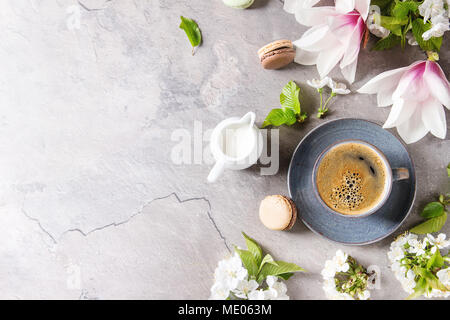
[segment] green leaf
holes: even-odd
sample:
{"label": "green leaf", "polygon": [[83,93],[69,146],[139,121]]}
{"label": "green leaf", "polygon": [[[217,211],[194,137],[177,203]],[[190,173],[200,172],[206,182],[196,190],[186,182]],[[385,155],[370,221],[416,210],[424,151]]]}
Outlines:
{"label": "green leaf", "polygon": [[242,233],[245,239],[248,250],[249,251],[250,251],[255,259],[257,266],[260,266],[262,258],[262,250],[258,243],[253,239],[248,236],[243,232]]}
{"label": "green leaf", "polygon": [[450,162],[447,167],[447,172],[449,179],[450,177]]}
{"label": "green leaf", "polygon": [[235,247],[235,251],[238,253],[245,268],[247,269],[249,277],[256,277],[256,276],[258,272],[258,267],[256,263],[255,259],[253,255],[250,251],[246,250],[242,250]]}
{"label": "green leaf", "polygon": [[443,215],[444,211],[444,205],[439,202],[431,202],[426,205],[420,215],[425,218],[432,218],[437,217]]}
{"label": "green leaf", "polygon": [[290,263],[282,261],[276,261],[277,265],[271,264],[265,264],[262,268],[258,275],[258,279],[257,281],[259,282],[263,280],[268,276],[279,276],[288,273],[301,272],[305,272],[305,270],[297,265],[293,263]]}
{"label": "green leaf", "polygon": [[264,121],[262,126],[263,128],[269,125],[278,126],[285,124],[290,125],[294,124],[297,121],[296,116],[293,110],[289,109],[280,109],[276,108],[271,110]]}
{"label": "green leaf", "polygon": [[387,16],[381,16],[380,19],[380,25],[389,30],[393,33],[398,36],[402,36],[402,26],[408,24],[409,20],[409,18],[399,18]]}
{"label": "green leaf", "polygon": [[299,99],[299,95],[300,89],[295,82],[291,81],[282,89],[282,93],[280,95],[280,102],[282,107],[285,108],[290,109],[296,113],[294,114],[298,114],[301,112]]}
{"label": "green leaf", "polygon": [[396,3],[392,10],[392,15],[397,18],[402,19],[407,17],[410,12],[416,12],[418,9],[418,3],[415,1],[398,1],[400,2],[396,2]]}
{"label": "green leaf", "polygon": [[444,264],[444,261],[438,249],[437,248],[435,252],[433,255],[429,260],[427,264],[427,269],[437,268],[441,268]]}
{"label": "green leaf", "polygon": [[423,234],[436,232],[440,230],[444,225],[446,221],[447,217],[447,213],[445,211],[444,214],[440,216],[432,218],[426,221],[411,229],[410,232],[417,234]]}
{"label": "green leaf", "polygon": [[286,273],[278,275],[278,277],[284,280],[287,280],[295,274],[293,273]]}
{"label": "green leaf", "polygon": [[429,40],[425,41],[422,36],[424,32],[430,29],[432,25],[428,22],[424,23],[423,19],[419,18],[418,18],[412,21],[412,32],[414,36],[415,39],[422,50],[427,51],[431,51],[436,50],[438,53],[442,44],[442,37],[438,38],[432,38]]}
{"label": "green leaf", "polygon": [[421,277],[416,283],[416,285],[412,294],[405,299],[409,300],[414,299],[424,294],[428,286],[427,281],[426,279]]}
{"label": "green leaf", "polygon": [[378,40],[374,47],[373,46],[372,50],[383,50],[390,49],[399,44],[400,44],[402,38],[392,33],[390,33],[389,36],[386,37],[382,39]]}
{"label": "green leaf", "polygon": [[192,46],[192,47],[196,47],[201,44],[202,37],[201,32],[197,24],[194,20],[181,16],[181,22],[179,28],[184,30]]}
{"label": "green leaf", "polygon": [[426,279],[427,285],[435,289],[443,291],[448,291],[448,290],[439,280],[433,273],[428,270],[416,266],[415,268],[414,266],[414,272],[422,277]]}
{"label": "green leaf", "polygon": [[273,257],[269,254],[266,254],[262,260],[261,264],[260,265],[258,273],[266,263],[276,265],[274,266],[278,266],[278,264],[274,261]]}
{"label": "green leaf", "polygon": [[372,0],[370,4],[372,5],[376,5],[377,6],[381,9],[383,13],[385,13],[387,8],[389,8],[390,4],[395,0]]}

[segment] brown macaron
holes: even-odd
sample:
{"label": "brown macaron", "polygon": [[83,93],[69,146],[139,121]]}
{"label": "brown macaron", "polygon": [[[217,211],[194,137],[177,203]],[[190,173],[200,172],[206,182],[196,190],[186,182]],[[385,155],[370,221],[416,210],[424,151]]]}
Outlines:
{"label": "brown macaron", "polygon": [[265,197],[261,202],[259,210],[259,216],[262,223],[268,228],[272,230],[288,230],[292,228],[296,221],[297,215],[297,210],[295,205],[293,201],[287,197],[280,195],[273,195]]}
{"label": "brown macaron", "polygon": [[289,40],[278,40],[270,43],[258,50],[258,55],[263,68],[268,69],[279,69],[289,64],[294,61],[295,55],[295,50],[291,41]]}

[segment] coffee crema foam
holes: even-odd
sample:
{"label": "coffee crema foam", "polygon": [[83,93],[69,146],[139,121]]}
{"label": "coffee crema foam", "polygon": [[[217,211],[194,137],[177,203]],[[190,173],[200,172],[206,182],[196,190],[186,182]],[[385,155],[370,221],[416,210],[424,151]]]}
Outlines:
{"label": "coffee crema foam", "polygon": [[322,200],[333,210],[343,214],[352,215],[362,214],[368,211],[377,205],[382,199],[386,183],[386,166],[377,153],[366,145],[353,142],[338,145],[330,149],[322,159],[318,167],[316,175],[316,183],[319,194]]}

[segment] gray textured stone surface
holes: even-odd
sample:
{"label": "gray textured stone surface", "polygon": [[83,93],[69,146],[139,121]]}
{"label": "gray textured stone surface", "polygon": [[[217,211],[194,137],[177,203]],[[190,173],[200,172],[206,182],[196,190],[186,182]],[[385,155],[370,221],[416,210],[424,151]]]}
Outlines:
{"label": "gray textured stone surface", "polygon": [[[2,67],[0,78],[0,173],[2,186],[0,197],[0,298],[16,299],[31,298],[105,299],[110,298],[208,298],[215,266],[233,244],[244,245],[240,232],[244,231],[255,238],[277,258],[298,263],[311,272],[296,276],[288,282],[289,295],[295,299],[323,299],[320,272],[325,260],[341,248],[367,265],[376,264],[381,268],[381,289],[373,291],[373,298],[399,299],[405,296],[389,269],[386,252],[392,238],[365,247],[344,247],[316,236],[299,221],[290,232],[272,232],[262,226],[257,217],[258,202],[267,194],[287,194],[286,173],[291,154],[301,138],[322,121],[312,117],[305,124],[280,130],[280,171],[274,176],[260,176],[258,166],[239,172],[228,172],[214,185],[206,185],[209,164],[176,165],[170,160],[171,150],[176,143],[170,140],[173,129],[182,128],[194,133],[194,121],[201,121],[205,132],[225,117],[242,115],[250,110],[256,111],[259,124],[270,109],[277,105],[280,89],[291,79],[300,84],[302,107],[312,115],[317,107],[318,99],[313,89],[306,86],[306,80],[317,77],[316,68],[296,65],[277,71],[265,71],[258,65],[257,48],[278,38],[297,39],[306,29],[297,24],[293,16],[284,12],[280,0],[257,0],[250,10],[238,11],[225,7],[221,1],[129,0],[25,1],[2,1],[0,5],[2,42],[0,48]],[[419,221],[418,209],[442,190],[449,188],[444,168],[449,160],[450,142],[429,135],[408,148],[416,164],[418,188],[414,211],[400,230],[405,230]],[[354,91],[379,72],[409,64],[425,57],[416,46],[404,51],[372,52],[361,50]],[[334,101],[328,119],[356,117],[383,123],[390,108],[377,108],[375,96],[352,94]],[[186,36],[178,28],[180,15],[194,18],[201,26],[204,42],[193,57]],[[447,37],[441,56],[441,65],[448,76],[450,54]],[[69,29],[66,23],[79,10],[81,27]],[[450,234],[450,223],[443,230]],[[343,79],[337,71],[332,76]]]}

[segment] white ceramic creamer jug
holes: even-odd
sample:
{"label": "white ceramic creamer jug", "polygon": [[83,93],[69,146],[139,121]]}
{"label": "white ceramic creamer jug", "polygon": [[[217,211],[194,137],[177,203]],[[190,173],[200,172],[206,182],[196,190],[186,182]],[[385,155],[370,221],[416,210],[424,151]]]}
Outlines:
{"label": "white ceramic creamer jug", "polygon": [[211,135],[210,144],[210,148],[216,162],[208,176],[208,182],[215,182],[225,169],[239,170],[247,168],[256,163],[262,152],[262,135],[258,128],[254,124],[256,116],[254,112],[249,112],[241,118],[234,117],[226,119],[219,123],[214,129]]}

